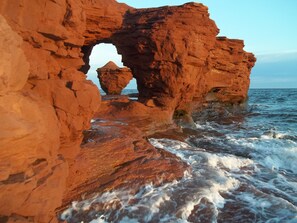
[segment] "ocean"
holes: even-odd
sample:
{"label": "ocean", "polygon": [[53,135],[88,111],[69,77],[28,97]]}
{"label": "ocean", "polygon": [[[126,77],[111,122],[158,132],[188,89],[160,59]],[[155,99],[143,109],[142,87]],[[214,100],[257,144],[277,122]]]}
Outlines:
{"label": "ocean", "polygon": [[190,165],[191,170],[185,172],[183,179],[156,187],[150,184],[145,186],[136,195],[131,195],[128,190],[119,190],[107,192],[97,197],[79,202],[74,202],[72,206],[61,215],[70,222],[81,222],[71,213],[79,211],[88,212],[92,203],[100,203],[104,205],[101,211],[89,213],[92,217],[89,223],[114,222],[181,222],[271,222],[297,222],[297,89],[250,89],[247,106],[240,108],[224,108],[213,110],[208,110],[194,115],[195,125],[188,137],[184,142],[164,138],[160,139],[150,138],[151,144],[175,154]]}

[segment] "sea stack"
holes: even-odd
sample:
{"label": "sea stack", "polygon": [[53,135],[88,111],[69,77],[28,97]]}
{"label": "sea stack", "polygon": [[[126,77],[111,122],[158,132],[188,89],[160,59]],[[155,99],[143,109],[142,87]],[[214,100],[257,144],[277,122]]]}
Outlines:
{"label": "sea stack", "polygon": [[[199,108],[209,100],[226,103],[242,103],[247,97],[250,72],[256,61],[254,55],[243,50],[243,41],[217,37],[219,30],[214,21],[209,18],[208,8],[202,4],[190,3],[179,6],[169,6],[147,9],[136,9],[114,0],[30,0],[21,1],[1,0],[0,9],[0,162],[0,222],[30,222],[38,223],[57,222],[58,208],[62,205],[71,205],[71,201],[81,198],[87,193],[108,191],[121,186],[131,187],[139,182],[138,186],[153,182],[159,185],[181,178],[188,167],[181,159],[170,153],[153,147],[147,139],[148,135],[172,125],[174,114],[190,115],[193,110],[192,104],[196,103]],[[114,102],[102,100],[97,86],[85,78],[89,68],[89,57],[94,46],[100,43],[113,43],[121,55],[124,65],[131,69],[136,80],[139,93],[138,101]],[[108,94],[119,94],[132,77],[131,71],[127,68],[120,69],[111,62],[99,70],[102,87]],[[91,132],[88,147],[81,148],[85,132]],[[102,121],[91,129],[91,119]],[[86,169],[75,170],[83,164]],[[107,116],[110,126],[106,124]],[[79,171],[88,173],[82,175]]]}
{"label": "sea stack", "polygon": [[101,87],[103,90],[107,95],[120,95],[123,89],[128,85],[130,81],[133,77],[132,73],[130,69],[126,67],[121,68],[116,65],[113,61],[110,61],[102,67],[97,69],[98,77]]}

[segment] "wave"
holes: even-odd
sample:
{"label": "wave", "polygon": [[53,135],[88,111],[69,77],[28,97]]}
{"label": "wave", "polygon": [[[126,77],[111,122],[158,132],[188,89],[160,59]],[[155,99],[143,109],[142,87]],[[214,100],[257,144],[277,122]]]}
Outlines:
{"label": "wave", "polygon": [[189,137],[183,142],[167,139],[149,139],[150,143],[154,146],[172,153],[179,157],[191,167],[189,171],[185,172],[182,179],[156,187],[151,184],[147,184],[136,193],[131,190],[124,188],[99,194],[90,199],[72,203],[70,207],[62,213],[61,219],[70,223],[75,222],[89,222],[93,223],[120,222],[220,222],[297,222],[297,124],[296,107],[297,89],[293,90],[251,90],[248,107],[210,108],[194,115],[195,126],[189,131],[184,131]]}

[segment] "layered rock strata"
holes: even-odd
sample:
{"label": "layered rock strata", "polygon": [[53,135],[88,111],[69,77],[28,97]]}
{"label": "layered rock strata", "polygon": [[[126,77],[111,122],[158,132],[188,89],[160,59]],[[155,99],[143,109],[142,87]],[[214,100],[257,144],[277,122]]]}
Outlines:
{"label": "layered rock strata", "polygon": [[[120,188],[126,188],[132,192],[136,192],[140,186],[150,183],[158,185],[177,179],[183,178],[185,169],[187,171],[187,165],[174,155],[156,148],[151,145],[144,137],[144,134],[141,128],[147,128],[138,123],[137,126],[123,120],[122,122],[116,121],[107,121],[104,119],[98,119],[92,123],[92,128],[85,132],[85,139],[82,147],[82,151],[76,159],[73,166],[70,171],[65,195],[63,201],[62,209],[68,205],[74,200],[80,200],[82,196],[86,199],[91,197],[100,192]],[[147,124],[146,120],[143,120],[142,124]],[[142,122],[139,118],[137,122]]]}
{"label": "layered rock strata", "polygon": [[42,1],[1,1],[0,8],[1,19],[0,26],[1,77],[0,116],[1,125],[0,130],[0,161],[1,165],[0,184],[0,211],[1,219],[11,222],[45,222],[56,221],[55,209],[60,206],[65,189],[69,166],[73,159],[79,153],[82,136],[82,131],[89,128],[90,120],[100,103],[100,97],[97,87],[86,79],[85,75],[77,70],[83,65],[81,49],[85,40],[83,33],[85,29],[86,20],[81,1]]}
{"label": "layered rock strata", "polygon": [[206,89],[202,94],[200,90],[195,94],[199,97],[204,96],[206,92],[207,94],[204,100],[209,101],[214,101],[232,103],[238,103],[242,102],[246,100],[250,82],[249,76],[250,72],[256,61],[254,55],[250,53],[246,53],[243,49],[244,48],[244,44],[242,40],[230,39],[223,37],[217,37],[216,40],[215,47],[210,53],[209,57],[207,61],[207,70],[204,77]]}
{"label": "layered rock strata", "polygon": [[133,77],[132,73],[130,69],[126,67],[120,68],[113,62],[109,61],[107,64],[102,67],[97,69],[98,77],[102,90],[108,95],[120,95],[122,91],[129,83],[132,79]]}
{"label": "layered rock strata", "polygon": [[[215,98],[220,101],[241,102],[246,99],[249,82],[249,76],[251,69],[254,65],[255,59],[253,55],[244,51],[242,41],[232,40],[225,38],[216,38],[219,30],[215,24],[209,17],[208,9],[201,4],[195,3],[189,3],[181,6],[146,9],[131,9],[125,15],[122,29],[118,31],[113,35],[112,39],[123,59],[124,64],[132,69],[134,77],[137,79],[140,101],[154,100],[154,104],[173,110],[182,110],[191,111],[191,101],[204,102],[208,93],[217,88],[225,87]],[[226,93],[226,97],[221,96]]]}
{"label": "layered rock strata", "polygon": [[[90,127],[90,120],[96,111],[100,112],[100,95],[96,86],[86,79],[85,74],[89,67],[88,61],[92,48],[99,43],[113,43],[122,55],[124,64],[132,70],[133,76],[137,79],[139,94],[139,102],[117,103],[112,104],[113,118],[117,119],[117,111],[122,110],[121,106],[128,106],[121,114],[133,117],[134,112],[140,117],[148,116],[151,122],[170,123],[174,110],[190,111],[192,102],[218,101],[239,103],[245,100],[249,83],[249,75],[255,61],[254,55],[244,52],[242,41],[217,38],[218,29],[213,21],[209,19],[208,8],[200,4],[191,3],[181,6],[146,9],[135,9],[112,0],[32,0],[16,1],[2,0],[0,6],[0,165],[0,219],[9,222],[56,222],[55,208],[61,205],[63,199],[70,200],[65,190],[66,185],[70,185],[73,180],[66,177],[76,168],[74,161],[86,153],[79,148],[82,140],[82,132]],[[162,167],[162,159],[166,164],[167,156],[157,155],[163,153],[152,148],[152,153],[143,154],[139,156],[159,157],[158,162]],[[141,138],[140,149],[149,147]],[[116,151],[113,159],[120,159],[122,154]],[[183,170],[183,165],[174,161],[178,170]],[[87,158],[87,162],[96,163],[94,160]],[[171,167],[167,162],[164,169]],[[109,111],[105,105],[101,108]],[[121,168],[124,174],[127,169]],[[176,177],[181,175],[177,170]],[[145,115],[140,112],[145,110]]]}

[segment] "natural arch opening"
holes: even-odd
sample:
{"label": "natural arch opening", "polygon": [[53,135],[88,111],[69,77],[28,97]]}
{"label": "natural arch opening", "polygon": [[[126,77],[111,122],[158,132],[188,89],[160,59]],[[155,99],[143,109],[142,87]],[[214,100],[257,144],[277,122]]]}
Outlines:
{"label": "natural arch opening", "polygon": [[[128,68],[123,66],[122,60],[122,56],[117,53],[116,47],[112,44],[101,43],[94,46],[89,57],[89,64],[90,68],[87,74],[87,78],[97,85],[102,95],[109,94],[117,95],[121,94],[124,95],[128,95],[132,94],[131,100],[135,99],[138,92],[136,79],[132,75],[132,71]],[[98,79],[100,75],[100,80]]]}

